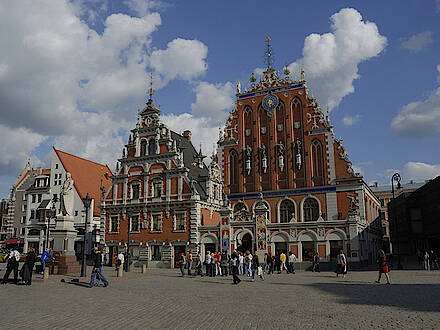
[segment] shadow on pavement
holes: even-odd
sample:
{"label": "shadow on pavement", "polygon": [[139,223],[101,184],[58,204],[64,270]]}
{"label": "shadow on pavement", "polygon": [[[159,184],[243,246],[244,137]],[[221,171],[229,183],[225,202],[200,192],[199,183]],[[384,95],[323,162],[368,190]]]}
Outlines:
{"label": "shadow on pavement", "polygon": [[88,288],[90,288],[90,283],[82,282],[71,281],[69,282],[64,282],[71,285],[72,285]]}
{"label": "shadow on pavement", "polygon": [[297,285],[306,286],[329,293],[342,298],[344,304],[369,305],[377,305],[402,308],[413,311],[436,312],[440,312],[440,285],[436,284],[396,284],[386,285],[384,281],[383,284],[369,283],[355,283],[348,281],[337,283],[324,283],[306,284],[284,283],[270,283],[278,285]]}

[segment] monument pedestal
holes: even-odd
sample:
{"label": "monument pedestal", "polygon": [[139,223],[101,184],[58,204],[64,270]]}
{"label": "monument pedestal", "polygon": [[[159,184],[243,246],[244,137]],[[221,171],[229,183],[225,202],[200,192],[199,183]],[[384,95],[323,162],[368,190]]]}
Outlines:
{"label": "monument pedestal", "polygon": [[74,220],[73,216],[66,216],[58,215],[56,219],[56,224],[55,228],[50,232],[54,239],[54,251],[59,253],[60,256],[57,258],[58,264],[58,269],[57,274],[64,274],[79,273],[81,269],[80,265],[77,261],[75,255],[74,246],[75,240],[77,236],[77,231],[73,228]]}

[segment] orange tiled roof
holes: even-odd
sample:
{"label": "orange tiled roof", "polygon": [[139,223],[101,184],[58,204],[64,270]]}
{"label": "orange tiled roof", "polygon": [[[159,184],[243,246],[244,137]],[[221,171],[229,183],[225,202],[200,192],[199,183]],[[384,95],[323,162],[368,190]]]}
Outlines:
{"label": "orange tiled roof", "polygon": [[111,170],[107,166],[58,150],[54,148],[54,150],[58,156],[64,168],[68,172],[70,172],[74,181],[74,185],[81,199],[85,197],[87,193],[95,200],[93,213],[96,217],[100,215],[101,193],[100,186],[104,186],[107,192],[112,182],[110,177],[112,174]]}

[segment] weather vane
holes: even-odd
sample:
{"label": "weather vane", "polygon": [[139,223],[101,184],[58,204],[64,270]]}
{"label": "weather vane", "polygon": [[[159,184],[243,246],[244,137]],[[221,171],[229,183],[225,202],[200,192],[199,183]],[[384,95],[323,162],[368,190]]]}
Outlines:
{"label": "weather vane", "polygon": [[268,36],[265,40],[265,41],[267,44],[266,57],[265,61],[269,69],[270,68],[271,68],[273,63],[272,52],[272,46],[270,44],[271,38],[269,37]]}
{"label": "weather vane", "polygon": [[150,82],[149,97],[150,101],[152,98],[152,96],[154,92],[153,87],[153,74],[154,73],[150,72]]}

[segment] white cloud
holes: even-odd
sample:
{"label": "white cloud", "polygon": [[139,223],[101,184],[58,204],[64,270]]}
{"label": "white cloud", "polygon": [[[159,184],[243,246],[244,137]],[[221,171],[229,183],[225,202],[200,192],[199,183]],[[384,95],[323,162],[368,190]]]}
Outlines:
{"label": "white cloud", "polygon": [[392,130],[397,134],[404,137],[416,138],[435,137],[440,137],[440,125],[438,124],[440,121],[440,87],[430,95],[427,99],[410,103],[403,107],[395,118],[393,118],[391,125]]}
{"label": "white cloud", "polygon": [[342,121],[345,126],[351,126],[359,121],[361,117],[358,113],[357,115],[351,117],[349,116],[344,117]]}
{"label": "white cloud", "polygon": [[151,67],[164,76],[165,80],[173,79],[177,77],[182,79],[189,80],[193,79],[199,76],[207,70],[207,65],[206,60],[208,49],[203,43],[197,40],[188,40],[177,38],[167,44],[167,49],[163,50],[156,50],[151,53],[150,62]]}
{"label": "white cloud", "polygon": [[25,128],[16,128],[12,129],[4,125],[0,124],[0,141],[3,141],[0,145],[0,154],[2,155],[0,158],[0,167],[2,175],[8,175],[17,176],[17,169],[23,168],[32,150],[40,145],[46,138],[45,136],[32,132]]}
{"label": "white cloud", "polygon": [[226,119],[227,113],[224,111],[232,108],[234,101],[234,86],[229,82],[222,84],[216,84],[216,85],[205,82],[200,82],[195,89],[196,95],[196,103],[191,104],[192,114],[195,117],[203,117],[207,118],[208,122],[214,125],[223,125]]}
{"label": "white cloud", "polygon": [[150,12],[151,10],[164,8],[165,4],[161,1],[157,0],[124,0],[123,3],[140,16],[144,16]]}
{"label": "white cloud", "polygon": [[432,31],[425,31],[418,34],[412,36],[401,43],[401,46],[413,52],[418,52],[420,51],[429,44],[432,43]]}
{"label": "white cloud", "polygon": [[409,162],[404,165],[403,176],[408,179],[406,181],[412,180],[422,182],[425,180],[433,179],[440,175],[440,164],[429,164],[421,162]]}
{"label": "white cloud", "polygon": [[378,55],[384,50],[388,38],[381,36],[375,23],[364,21],[360,13],[353,8],[346,8],[331,16],[331,33],[319,34],[311,34],[305,39],[303,51],[303,58],[289,65],[289,69],[298,76],[300,66],[305,67],[306,79],[323,106],[327,105],[332,109],[338,105],[344,96],[354,92],[353,81],[359,78],[358,67],[360,63]]}

